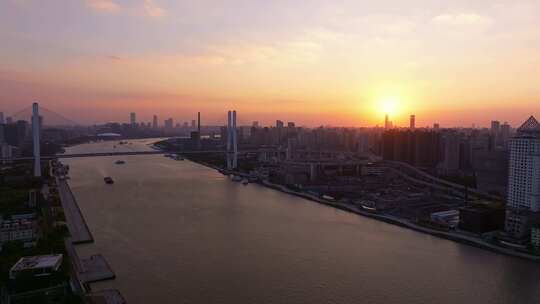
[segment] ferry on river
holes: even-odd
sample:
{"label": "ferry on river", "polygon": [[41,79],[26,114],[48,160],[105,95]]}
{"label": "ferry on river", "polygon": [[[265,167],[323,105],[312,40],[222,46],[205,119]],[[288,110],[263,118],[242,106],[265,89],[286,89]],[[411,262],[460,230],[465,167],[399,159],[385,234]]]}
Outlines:
{"label": "ferry on river", "polygon": [[105,183],[108,184],[113,184],[114,182],[114,180],[110,177],[105,177],[104,180]]}

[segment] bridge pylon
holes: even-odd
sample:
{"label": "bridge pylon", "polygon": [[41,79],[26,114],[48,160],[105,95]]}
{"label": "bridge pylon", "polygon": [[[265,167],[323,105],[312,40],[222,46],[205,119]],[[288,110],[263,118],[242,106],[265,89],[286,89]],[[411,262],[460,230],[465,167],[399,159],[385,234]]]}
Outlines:
{"label": "bridge pylon", "polygon": [[238,149],[237,142],[236,111],[235,110],[231,111],[228,111],[227,137],[227,151],[226,155],[227,167],[228,170],[236,169],[237,167]]}

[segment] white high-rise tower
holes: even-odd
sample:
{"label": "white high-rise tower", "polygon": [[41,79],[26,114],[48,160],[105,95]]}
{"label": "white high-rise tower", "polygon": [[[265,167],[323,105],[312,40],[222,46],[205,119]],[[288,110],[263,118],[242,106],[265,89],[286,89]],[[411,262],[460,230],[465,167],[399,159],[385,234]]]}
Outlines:
{"label": "white high-rise tower", "polygon": [[540,124],[532,115],[517,131],[516,136],[511,139],[510,144],[509,175],[507,205],[507,213],[505,225],[505,230],[515,237],[520,238],[527,236],[530,231],[530,226],[540,220]]}
{"label": "white high-rise tower", "polygon": [[32,131],[33,145],[34,167],[34,177],[41,177],[40,154],[40,123],[39,110],[39,106],[37,102],[34,102],[32,108]]}

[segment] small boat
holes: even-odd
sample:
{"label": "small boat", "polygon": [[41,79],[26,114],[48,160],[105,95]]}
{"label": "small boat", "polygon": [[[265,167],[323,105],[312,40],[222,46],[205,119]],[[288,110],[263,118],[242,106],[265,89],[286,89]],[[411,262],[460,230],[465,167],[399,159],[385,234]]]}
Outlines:
{"label": "small boat", "polygon": [[232,181],[236,182],[240,182],[242,181],[242,177],[237,175],[235,175],[232,177]]}
{"label": "small boat", "polygon": [[242,182],[243,185],[248,185],[249,183],[248,179],[243,179]]}
{"label": "small boat", "polygon": [[125,161],[121,160],[117,160],[115,163],[115,164],[120,165],[121,164],[125,164]]}
{"label": "small boat", "polygon": [[113,184],[114,182],[112,178],[110,177],[105,177],[104,180],[105,183],[108,184]]}

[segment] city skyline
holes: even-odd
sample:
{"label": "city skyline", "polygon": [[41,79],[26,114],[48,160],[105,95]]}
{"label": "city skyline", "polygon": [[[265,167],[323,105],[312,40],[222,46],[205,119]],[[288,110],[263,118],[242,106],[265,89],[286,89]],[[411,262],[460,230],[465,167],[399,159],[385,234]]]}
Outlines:
{"label": "city skyline", "polygon": [[[136,112],[143,121],[152,121],[152,115],[182,119],[190,113],[204,112],[207,121],[222,122],[226,109],[234,107],[246,117],[267,124],[276,119],[292,120],[301,125],[381,126],[388,103],[393,105],[392,122],[405,127],[411,114],[416,114],[416,126],[431,125],[436,122],[444,126],[488,126],[493,118],[517,125],[531,114],[540,112],[538,81],[538,52],[539,4],[532,1],[513,3],[504,1],[456,2],[445,4],[423,1],[400,3],[383,1],[376,5],[357,2],[335,4],[325,1],[290,3],[252,3],[245,5],[206,3],[192,4],[167,0],[125,1],[102,0],[82,1],[55,1],[45,6],[36,1],[9,0],[0,4],[0,37],[4,43],[0,57],[3,63],[0,73],[0,109],[9,114],[34,101],[85,124],[110,121],[124,121],[125,113]],[[74,20],[78,20],[74,27],[62,26]]]}

